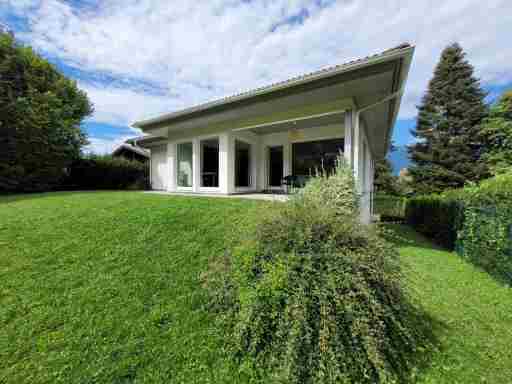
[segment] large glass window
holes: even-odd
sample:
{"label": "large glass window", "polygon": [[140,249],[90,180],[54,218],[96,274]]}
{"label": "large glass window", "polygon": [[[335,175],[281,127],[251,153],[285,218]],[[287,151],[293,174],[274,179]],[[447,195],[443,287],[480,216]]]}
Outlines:
{"label": "large glass window", "polygon": [[193,147],[192,143],[182,143],[177,145],[177,185],[180,187],[192,187],[193,179],[193,172],[192,159]]}
{"label": "large glass window", "polygon": [[251,174],[250,149],[250,145],[242,141],[236,140],[235,143],[235,187],[249,187],[251,184]]}
{"label": "large glass window", "polygon": [[275,147],[269,147],[269,185],[272,187],[281,187],[283,182],[283,146],[277,146]]}
{"label": "large glass window", "polygon": [[219,142],[218,137],[214,139],[202,140],[200,144],[201,152],[201,187],[219,187]]}
{"label": "large glass window", "polygon": [[343,152],[344,146],[344,139],[332,139],[330,140],[315,141],[299,143],[294,143],[292,148],[293,152],[293,174],[296,176],[306,176],[314,175],[316,171],[322,169],[328,173],[332,172],[335,167],[335,161],[338,155]]}

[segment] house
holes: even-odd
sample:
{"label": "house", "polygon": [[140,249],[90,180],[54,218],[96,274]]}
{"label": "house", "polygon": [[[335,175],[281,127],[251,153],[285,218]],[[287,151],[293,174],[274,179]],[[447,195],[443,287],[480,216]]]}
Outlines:
{"label": "house", "polygon": [[127,141],[116,147],[112,153],[112,157],[120,157],[124,158],[128,160],[135,160],[144,163],[148,162],[150,158],[150,151],[143,148],[135,145],[128,140]]}
{"label": "house", "polygon": [[334,165],[335,156],[341,152],[354,171],[357,187],[361,195],[361,218],[363,222],[371,221],[374,162],[386,155],[415,48],[407,43],[378,54],[296,77],[288,80],[135,123],[147,136],[136,143],[151,150],[150,176],[152,189],[179,192],[230,194],[282,190],[286,176],[291,176],[296,180],[305,180],[318,166],[328,169]]}

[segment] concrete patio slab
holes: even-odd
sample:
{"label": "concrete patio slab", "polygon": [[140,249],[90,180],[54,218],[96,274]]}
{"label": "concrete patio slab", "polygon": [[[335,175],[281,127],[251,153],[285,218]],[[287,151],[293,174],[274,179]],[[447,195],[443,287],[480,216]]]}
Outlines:
{"label": "concrete patio slab", "polygon": [[245,193],[226,195],[222,194],[208,193],[194,193],[186,192],[182,193],[178,192],[158,191],[144,191],[143,193],[153,194],[157,194],[173,196],[198,197],[204,197],[227,198],[246,199],[255,200],[276,201],[283,202],[289,199],[288,195],[279,194],[257,193]]}

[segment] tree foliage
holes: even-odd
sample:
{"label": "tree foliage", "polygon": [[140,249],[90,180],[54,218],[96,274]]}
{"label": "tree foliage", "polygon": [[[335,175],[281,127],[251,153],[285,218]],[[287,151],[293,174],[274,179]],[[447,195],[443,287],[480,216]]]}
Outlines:
{"label": "tree foliage", "polygon": [[479,161],[483,147],[480,131],[480,125],[487,113],[487,107],[484,102],[485,94],[481,88],[478,79],[474,77],[472,65],[466,60],[461,46],[455,43],[445,48],[435,69],[433,77],[419,107],[416,128],[412,133],[419,140],[408,148],[413,165],[409,170],[413,179],[415,191],[422,193],[440,192],[444,190],[461,187],[468,181],[477,181],[487,176],[486,166]]}
{"label": "tree foliage", "polygon": [[390,162],[386,157],[384,159],[377,161],[375,165],[375,175],[374,184],[376,192],[380,192],[392,195],[398,194],[397,177],[393,175],[392,170],[392,166]]}
{"label": "tree foliage", "polygon": [[499,101],[490,108],[489,116],[484,121],[482,125],[482,134],[484,138],[485,148],[482,160],[486,163],[493,173],[502,173],[512,169],[512,89],[503,94]]}
{"label": "tree foliage", "polygon": [[93,108],[85,93],[77,88],[76,83],[68,79],[58,72],[55,67],[38,55],[30,48],[18,45],[12,36],[0,32],[0,191],[38,191],[52,189],[62,180],[67,166],[75,159],[79,157],[82,146],[87,143],[85,134],[81,129],[80,125],[83,119],[92,113]]}

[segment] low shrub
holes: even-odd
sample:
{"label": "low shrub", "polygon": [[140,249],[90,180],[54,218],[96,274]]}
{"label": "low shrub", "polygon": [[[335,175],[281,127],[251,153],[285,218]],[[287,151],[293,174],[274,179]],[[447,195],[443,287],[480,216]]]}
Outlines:
{"label": "low shrub", "polygon": [[384,194],[380,193],[375,195],[373,202],[374,206],[374,213],[380,216],[380,221],[403,221],[405,218],[405,210],[407,199],[404,197]]}
{"label": "low shrub", "polygon": [[429,195],[416,197],[408,199],[405,208],[405,216],[407,223],[421,233],[432,239],[441,245],[450,249],[454,249],[457,241],[457,232],[460,228],[462,223],[463,207],[463,200],[454,193],[449,193],[444,195]]}
{"label": "low shrub", "polygon": [[487,271],[492,275],[512,285],[512,173],[497,176],[484,182],[478,186],[470,187],[465,189],[465,202],[464,221],[459,234],[459,243],[458,252],[465,258]]}
{"label": "low shrub", "polygon": [[[218,295],[212,303],[214,308],[228,313],[231,336],[231,350],[240,365],[241,372],[257,381],[296,383],[377,383],[406,381],[410,374],[418,351],[428,344],[425,319],[409,302],[401,286],[402,277],[397,252],[377,232],[359,223],[356,195],[351,171],[340,162],[335,175],[327,177],[321,175],[312,179],[300,194],[289,202],[272,206],[256,227],[253,237],[235,249],[231,258],[224,257],[208,275]],[[230,271],[227,275],[221,271]]]}
{"label": "low shrub", "polygon": [[464,258],[487,271],[499,279],[512,285],[512,172],[486,180],[479,184],[471,185],[462,189],[450,191],[439,195],[432,195],[416,197],[408,200],[406,208],[406,221],[418,231],[433,239],[442,245],[450,249],[454,249]]}
{"label": "low shrub", "polygon": [[69,169],[69,175],[65,184],[65,189],[86,190],[117,189],[146,189],[148,184],[148,166],[140,162],[128,160],[121,158],[114,158],[110,156],[91,156],[91,157],[80,159],[74,162]]}

